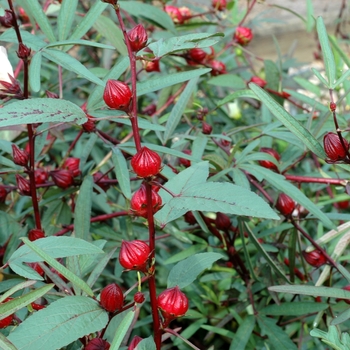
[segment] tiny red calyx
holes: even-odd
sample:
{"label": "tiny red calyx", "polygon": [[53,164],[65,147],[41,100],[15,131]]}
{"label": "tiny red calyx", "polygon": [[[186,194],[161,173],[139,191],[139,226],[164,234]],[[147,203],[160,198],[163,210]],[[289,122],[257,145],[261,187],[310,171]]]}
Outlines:
{"label": "tiny red calyx", "polygon": [[7,191],[5,187],[4,186],[0,186],[0,203],[4,203],[6,199],[8,191],[7,193]]}
{"label": "tiny red calyx", "polygon": [[[0,320],[0,329],[6,328],[6,327],[10,326],[13,320],[14,316],[14,314],[12,314]],[[8,297],[2,302],[0,303],[2,304],[12,300],[14,299],[12,297]]]}
{"label": "tiny red calyx", "polygon": [[202,64],[205,62],[207,55],[207,53],[203,50],[199,48],[194,48],[190,50],[189,51],[187,57],[188,57],[187,59],[188,63],[192,65],[193,63],[196,64]]}
{"label": "tiny red calyx", "polygon": [[104,174],[101,172],[96,172],[93,176],[94,183],[100,187],[100,188],[106,192],[110,187],[110,184],[104,182],[110,180],[108,176],[109,175]]}
{"label": "tiny red calyx", "polygon": [[[148,210],[146,190],[145,185],[142,184],[139,190],[136,191],[131,198],[130,207],[133,214],[139,216],[146,218],[147,218]],[[157,212],[160,208],[162,204],[162,200],[158,193],[152,189],[152,210],[153,214]]]}
{"label": "tiny red calyx", "polygon": [[100,303],[103,308],[107,311],[110,312],[114,312],[121,309],[123,307],[124,301],[124,296],[121,287],[115,283],[112,283],[103,288],[100,294]]}
{"label": "tiny red calyx", "polygon": [[61,169],[59,170],[55,170],[50,172],[50,174],[54,183],[59,187],[65,189],[71,186],[74,182],[74,178],[73,173],[69,170],[65,169]]}
{"label": "tiny red calyx", "polygon": [[47,171],[43,169],[39,168],[37,169],[36,169],[34,173],[35,179],[35,183],[39,185],[42,184],[46,183],[46,180],[47,182],[49,176]]}
{"label": "tiny red calyx", "polygon": [[237,27],[235,32],[234,34],[234,38],[236,42],[242,46],[244,46],[248,45],[253,38],[253,34],[251,29],[246,27]]}
{"label": "tiny red calyx", "polygon": [[295,208],[295,203],[292,198],[291,198],[287,195],[285,193],[281,193],[278,198],[277,202],[276,203],[276,207],[284,216],[288,216],[292,214]]}
{"label": "tiny red calyx", "polygon": [[337,133],[329,132],[324,136],[323,143],[325,152],[329,160],[333,162],[340,161],[344,160],[346,158],[348,149],[349,149],[349,144],[347,140],[343,138],[345,149],[343,146]]}
{"label": "tiny red calyx", "polygon": [[331,101],[329,107],[332,112],[334,112],[335,111],[337,106],[336,103],[332,102]]}
{"label": "tiny red calyx", "polygon": [[12,145],[12,152],[13,160],[16,165],[27,167],[29,159],[29,154],[24,150],[20,149],[17,145],[13,144]]}
{"label": "tiny red calyx", "polygon": [[264,88],[267,84],[267,82],[263,79],[257,76],[254,76],[250,79],[249,84],[250,82],[255,84],[262,88]]}
{"label": "tiny red calyx", "polygon": [[209,124],[203,121],[202,124],[202,130],[203,134],[207,135],[211,134],[213,127]]}
{"label": "tiny red calyx", "polygon": [[147,42],[148,38],[147,33],[143,25],[139,24],[136,26],[127,33],[132,51],[137,52],[144,48],[147,44]]}
{"label": "tiny red calyx", "polygon": [[144,68],[146,72],[160,72],[160,68],[159,59],[154,59],[151,61],[144,61]]}
{"label": "tiny red calyx", "polygon": [[29,180],[25,179],[25,178],[18,174],[15,175],[18,189],[21,195],[28,196],[32,195],[31,194],[30,184]]}
{"label": "tiny red calyx", "polygon": [[17,57],[23,60],[27,60],[29,57],[31,53],[31,49],[27,47],[27,46],[22,43],[19,43],[19,48],[17,52]]}
{"label": "tiny red calyx", "polygon": [[166,13],[170,16],[174,23],[181,24],[185,23],[182,15],[180,9],[174,6],[168,5],[167,4],[164,9]]}
{"label": "tiny red calyx", "polygon": [[216,60],[214,60],[210,62],[210,65],[212,69],[210,73],[211,73],[212,76],[217,76],[222,74],[226,74],[226,66],[223,62]]}
{"label": "tiny red calyx", "polygon": [[134,299],[135,303],[139,303],[140,304],[144,302],[145,298],[144,294],[141,292],[136,292],[134,296]]}
{"label": "tiny red calyx", "polygon": [[[186,167],[186,168],[191,166],[191,161],[185,158],[179,158],[179,163],[185,167]],[[189,150],[183,150],[182,153],[189,155],[190,155],[193,153]]]}
{"label": "tiny red calyx", "polygon": [[142,147],[131,159],[131,165],[134,171],[138,176],[143,178],[157,175],[161,169],[161,165],[162,161],[160,156],[155,152],[146,147]]}
{"label": "tiny red calyx", "polygon": [[38,229],[33,229],[31,230],[30,230],[28,234],[28,238],[30,241],[34,241],[38,239],[45,238],[45,234],[42,230]]}
{"label": "tiny red calyx", "polygon": [[66,159],[62,167],[64,169],[71,171],[74,177],[78,176],[82,173],[81,172],[79,168],[80,164],[80,159],[78,158],[71,157]]}
{"label": "tiny red calyx", "polygon": [[231,222],[230,218],[226,215],[220,212],[218,212],[215,220],[215,224],[218,229],[223,230],[228,230],[231,226]]}
{"label": "tiny red calyx", "polygon": [[139,240],[127,241],[123,240],[121,246],[119,257],[119,261],[122,267],[129,270],[135,270],[143,272],[146,272],[149,259],[150,251],[148,244],[143,241]]}
{"label": "tiny red calyx", "polygon": [[[260,152],[266,153],[270,155],[276,159],[278,161],[280,160],[280,156],[278,153],[278,152],[271,148],[264,147],[260,149]],[[268,169],[275,170],[273,171],[278,171],[278,167],[273,163],[270,161],[264,160],[260,160],[259,163],[262,166]]]}
{"label": "tiny red calyx", "polygon": [[322,252],[318,250],[314,250],[310,252],[303,251],[302,255],[308,264],[314,267],[320,267],[326,264],[327,263],[327,259],[326,258],[322,253]]}
{"label": "tiny red calyx", "polygon": [[128,112],[130,104],[132,100],[132,93],[128,85],[120,81],[116,80],[108,80],[104,91],[103,98],[107,106],[113,109],[122,110]]}
{"label": "tiny red calyx", "polygon": [[4,16],[1,16],[0,19],[0,25],[6,28],[11,28],[13,26],[14,22],[14,20],[13,15],[11,10],[6,9],[5,12]]}
{"label": "tiny red calyx", "polygon": [[103,339],[99,338],[95,338],[91,340],[84,346],[84,350],[109,350],[110,348],[110,343]]}

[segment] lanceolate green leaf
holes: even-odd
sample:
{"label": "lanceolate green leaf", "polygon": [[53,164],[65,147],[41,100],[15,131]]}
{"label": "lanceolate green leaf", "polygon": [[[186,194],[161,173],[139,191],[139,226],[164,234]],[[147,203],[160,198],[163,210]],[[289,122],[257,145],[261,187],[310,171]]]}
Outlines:
{"label": "lanceolate green leaf", "polygon": [[258,97],[267,107],[275,117],[279,120],[295,135],[305,144],[307,148],[321,158],[327,158],[322,147],[320,144],[307,129],[306,129],[295,119],[279,104],[266,92],[261,88],[256,85],[251,83],[249,86]]}
{"label": "lanceolate green leaf", "polygon": [[60,11],[58,17],[58,36],[59,40],[63,40],[67,38],[72,26],[74,20],[76,8],[77,8],[78,0],[64,0],[61,5]]}
{"label": "lanceolate green leaf", "polygon": [[98,302],[88,297],[76,296],[67,296],[50,304],[46,308],[35,313],[29,317],[16,328],[7,338],[16,346],[18,350],[38,350],[59,349],[88,334],[99,331],[105,327],[108,321],[108,313],[100,307]]}
{"label": "lanceolate green leaf", "polygon": [[78,124],[82,124],[87,121],[87,117],[81,108],[69,101],[60,99],[38,98],[34,98],[32,99],[17,101],[8,104],[0,109],[0,127],[24,124],[41,123],[49,123],[70,122]]}
{"label": "lanceolate green leaf", "polygon": [[147,338],[142,340],[137,346],[137,350],[156,350],[156,346],[154,340],[152,336],[151,336]]}
{"label": "lanceolate green leaf", "polygon": [[125,158],[121,151],[116,147],[115,148],[114,146],[113,151],[112,159],[115,166],[116,178],[117,176],[118,183],[122,191],[124,196],[128,199],[131,199],[131,194],[130,179],[129,172]]}
{"label": "lanceolate green leaf", "polygon": [[240,325],[232,341],[230,346],[230,350],[245,350],[251,334],[255,326],[255,317],[251,315],[246,317]]}
{"label": "lanceolate green leaf", "polygon": [[122,342],[129,329],[134,318],[135,312],[131,310],[126,313],[126,314],[123,319],[118,326],[115,332],[115,336],[111,344],[110,349],[111,350],[119,350]]}
{"label": "lanceolate green leaf", "polygon": [[17,348],[4,336],[1,332],[0,335],[0,348],[3,350],[17,350]]}
{"label": "lanceolate green leaf", "polygon": [[299,303],[289,302],[284,302],[279,305],[275,304],[269,305],[260,310],[259,313],[261,314],[277,316],[301,316],[310,313],[318,312],[326,309],[330,306],[326,303],[304,302],[297,302]]}
{"label": "lanceolate green leaf", "polygon": [[250,90],[246,89],[242,89],[244,90],[239,90],[227,96],[223,99],[217,102],[217,108],[222,106],[229,102],[230,102],[238,98],[245,97],[253,98],[255,99],[257,98],[255,94]]}
{"label": "lanceolate green leaf", "polygon": [[29,67],[29,81],[31,89],[35,92],[37,92],[40,90],[41,82],[41,70],[42,54],[40,50],[33,55],[31,59],[31,63]]}

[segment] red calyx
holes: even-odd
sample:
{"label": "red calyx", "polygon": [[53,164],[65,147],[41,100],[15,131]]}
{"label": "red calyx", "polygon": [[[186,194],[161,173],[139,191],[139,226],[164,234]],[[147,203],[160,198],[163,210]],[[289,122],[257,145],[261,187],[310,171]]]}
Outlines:
{"label": "red calyx", "polygon": [[110,312],[114,312],[121,309],[123,306],[124,302],[124,298],[122,290],[120,286],[115,283],[112,283],[103,288],[100,294],[100,303],[103,308],[107,311]]}
{"label": "red calyx", "polygon": [[[14,314],[12,314],[0,320],[0,329],[6,328],[6,327],[10,326],[13,320],[14,316]],[[1,304],[5,303],[13,299],[14,298],[9,297],[5,299]]]}
{"label": "red calyx", "polygon": [[116,80],[108,80],[104,91],[103,98],[107,106],[113,109],[122,110],[128,112],[130,104],[132,100],[132,93],[128,85],[120,81]]}
{"label": "red calyx", "polygon": [[335,111],[337,106],[336,103],[332,102],[330,102],[329,107],[332,112],[334,112]]}
{"label": "red calyx", "polygon": [[244,46],[248,45],[253,38],[253,34],[251,29],[246,27],[237,27],[235,32],[234,34],[234,38],[236,42],[242,46]]}
{"label": "red calyx", "polygon": [[257,85],[262,88],[264,88],[267,84],[267,82],[263,79],[257,76],[253,76],[250,80],[249,82],[253,83]]}
{"label": "red calyx", "polygon": [[21,195],[28,196],[32,195],[31,194],[30,184],[29,180],[25,179],[25,178],[18,174],[15,175],[18,189]]}
{"label": "red calyx", "polygon": [[[183,158],[179,158],[179,163],[185,167],[186,167],[186,168],[191,166],[191,161],[187,159]],[[190,155],[193,153],[189,150],[183,150],[182,152],[185,154]]]}
{"label": "red calyx", "polygon": [[30,230],[28,234],[28,238],[30,241],[34,241],[38,239],[44,238],[46,237],[44,232],[42,230],[38,229],[34,229]]}
{"label": "red calyx", "polygon": [[157,175],[161,169],[161,165],[162,161],[160,156],[155,152],[146,147],[142,147],[131,159],[131,165],[134,171],[138,176],[143,178]]}
{"label": "red calyx", "polygon": [[83,131],[87,133],[91,133],[95,131],[96,129],[94,118],[87,115],[88,121],[83,124],[82,125]]}
{"label": "red calyx", "polygon": [[160,72],[160,70],[159,59],[154,59],[151,61],[144,61],[144,68],[146,72]]}
{"label": "red calyx", "polygon": [[145,298],[144,294],[141,292],[136,292],[134,296],[134,299],[135,303],[139,303],[140,304],[144,302]]}
{"label": "red calyx", "polygon": [[227,5],[227,1],[225,0],[212,0],[212,6],[213,8],[219,10],[217,11],[222,11],[226,9]]}
{"label": "red calyx", "polygon": [[216,75],[226,74],[226,67],[224,63],[220,61],[216,60],[214,60],[210,62],[211,69],[212,67],[211,74],[213,76],[218,76]]}
{"label": "red calyx", "polygon": [[130,344],[131,345],[129,345],[127,350],[136,350],[137,345],[144,339],[140,337],[136,335],[135,335]]}
{"label": "red calyx", "polygon": [[205,62],[207,55],[207,53],[203,50],[199,48],[192,48],[194,49],[190,49],[188,53],[188,57],[190,61],[198,64],[202,64]]}
{"label": "red calyx", "polygon": [[209,124],[203,121],[202,124],[202,130],[203,134],[207,135],[211,134],[213,127]]}
{"label": "red calyx", "polygon": [[54,183],[59,187],[65,189],[71,186],[74,182],[74,178],[73,173],[69,170],[65,169],[61,169],[59,170],[55,170],[50,172],[50,174]]}
{"label": "red calyx", "polygon": [[342,209],[347,209],[349,206],[350,202],[347,200],[343,201],[341,201],[337,203],[339,208]]}
{"label": "red calyx", "polygon": [[34,173],[35,179],[35,183],[41,185],[39,184],[44,184],[48,180],[48,176],[49,176],[46,170],[42,169],[38,168],[40,169],[36,169]]}
{"label": "red calyx", "polygon": [[[280,156],[278,153],[278,152],[271,148],[264,147],[260,149],[260,152],[263,152],[269,154],[273,157],[278,161],[280,160]],[[278,167],[273,163],[269,161],[265,160],[260,160],[259,163],[262,166],[268,169],[275,170],[273,171],[278,171]]]}
{"label": "red calyx", "polygon": [[183,21],[184,23],[189,20],[192,16],[192,12],[191,11],[188,7],[184,6],[182,7],[180,7],[179,10],[183,19]]}
{"label": "red calyx", "polygon": [[13,160],[16,165],[27,167],[29,159],[29,154],[24,150],[20,149],[17,145],[13,144],[12,145],[12,152]]}
{"label": "red calyx", "polygon": [[29,266],[34,270],[41,276],[45,275],[44,274],[44,271],[39,264],[40,263],[34,262],[36,263],[27,263],[28,267]]}
{"label": "red calyx", "polygon": [[86,346],[85,344],[84,350],[109,350],[110,348],[110,343],[100,338],[93,338]]}
{"label": "red calyx", "polygon": [[144,48],[147,44],[147,42],[148,38],[147,33],[143,25],[139,24],[136,26],[127,33],[132,51],[137,52]]}
{"label": "red calyx", "polygon": [[215,220],[215,224],[218,229],[223,230],[228,230],[231,226],[231,222],[230,218],[226,215],[220,212],[218,212]]}
{"label": "red calyx", "polygon": [[121,246],[119,257],[119,261],[122,267],[126,269],[139,271],[143,272],[147,272],[147,267],[150,253],[150,249],[147,243],[141,240],[125,241],[123,239]]}
{"label": "red calyx", "polygon": [[284,216],[288,216],[291,215],[295,208],[295,204],[294,200],[287,195],[283,193],[281,193],[278,198],[277,202],[276,203],[276,207]]}
{"label": "red calyx", "polygon": [[5,187],[4,186],[0,186],[0,203],[4,203],[6,199],[8,191],[7,193],[7,191]]}
{"label": "red calyx", "polygon": [[185,315],[188,309],[188,299],[184,293],[180,290],[178,286],[167,289],[160,294],[157,299],[157,304],[160,311],[162,315],[164,320],[163,325],[165,328],[170,322],[170,321],[177,317],[180,317]]}
{"label": "red calyx", "polygon": [[184,213],[184,218],[185,222],[186,222],[190,225],[195,225],[197,222],[192,212],[193,211],[190,211],[185,214]]}
{"label": "red calyx", "polygon": [[104,181],[109,180],[109,179],[108,175],[106,175],[101,172],[96,172],[93,176],[94,183],[100,187],[100,188],[106,192],[110,187],[111,186],[107,183],[104,183]]}
{"label": "red calyx", "polygon": [[22,59],[23,60],[27,60],[29,57],[31,53],[31,49],[27,47],[27,46],[22,43],[19,44],[19,50],[18,48],[17,54],[18,58]]}
{"label": "red calyx", "polygon": [[66,159],[62,167],[63,168],[68,170],[71,171],[74,177],[79,176],[81,172],[79,168],[80,163],[80,159],[78,158],[71,157]]}
{"label": "red calyx", "polygon": [[4,16],[1,16],[0,19],[0,25],[6,28],[11,28],[13,26],[14,20],[13,15],[11,10],[5,10],[5,12]]}
{"label": "red calyx", "polygon": [[172,18],[173,22],[179,24],[183,24],[184,22],[183,16],[182,15],[180,9],[174,6],[168,5],[164,7],[164,9],[167,14]]}
{"label": "red calyx", "polygon": [[[147,218],[147,202],[146,189],[144,185],[142,184],[139,190],[136,191],[133,195],[131,199],[130,207],[133,214],[139,216],[146,218]],[[153,213],[156,213],[160,208],[162,204],[162,200],[158,193],[152,189],[152,203]]]}
{"label": "red calyx", "polygon": [[347,151],[349,148],[349,144],[347,140],[343,138],[345,149],[344,148],[339,138],[338,134],[331,132],[330,132],[325,135],[323,140],[324,148],[326,154],[329,160],[333,162],[340,161],[344,160],[345,159],[347,155]]}
{"label": "red calyx", "polygon": [[302,254],[307,263],[316,268],[320,267],[326,264],[327,263],[327,259],[326,258],[322,253],[322,252],[318,250],[314,250],[310,252],[308,252],[304,251]]}

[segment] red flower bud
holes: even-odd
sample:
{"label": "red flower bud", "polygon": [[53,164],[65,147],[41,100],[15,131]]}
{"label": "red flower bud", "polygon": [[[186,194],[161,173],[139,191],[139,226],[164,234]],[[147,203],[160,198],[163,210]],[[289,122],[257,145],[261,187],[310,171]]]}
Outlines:
{"label": "red flower bud", "polygon": [[146,147],[142,147],[131,159],[131,165],[134,171],[138,176],[143,178],[157,175],[161,169],[161,165],[162,161],[160,156],[155,152]]}
{"label": "red flower bud", "polygon": [[211,134],[213,127],[209,124],[203,121],[202,124],[202,130],[203,134],[207,135]]}
{"label": "red flower bud", "polygon": [[184,7],[180,7],[179,10],[183,19],[183,22],[185,22],[191,18],[192,17],[192,13],[191,11],[188,7],[182,6]]}
{"label": "red flower bud", "polygon": [[103,182],[109,180],[109,177],[101,172],[96,172],[93,176],[94,183],[100,187],[100,188],[106,192],[110,187],[110,184]]}
{"label": "red flower bud", "polygon": [[195,62],[196,63],[203,64],[206,59],[207,55],[207,53],[203,50],[199,48],[194,48],[190,50],[189,49],[188,56],[190,60]]}
{"label": "red flower bud", "polygon": [[264,88],[267,84],[267,82],[263,79],[257,76],[253,76],[250,80],[249,82],[253,83],[257,85],[262,88]]}
{"label": "red flower bud", "polygon": [[215,220],[215,224],[218,229],[223,230],[228,230],[231,226],[231,222],[230,218],[226,215],[220,212],[218,212]]}
{"label": "red flower bud", "polygon": [[193,211],[191,211],[187,212],[184,216],[184,218],[185,222],[186,222],[190,225],[195,225],[197,222],[192,212]]}
{"label": "red flower bud", "polygon": [[11,10],[5,10],[5,12],[4,16],[1,16],[0,19],[0,25],[6,28],[11,28],[13,26],[14,20],[13,15]]}
{"label": "red flower bud", "polygon": [[[10,326],[13,320],[14,316],[14,314],[12,314],[6,317],[1,319],[0,322],[0,329],[6,328],[6,327]],[[2,304],[7,302],[13,299],[14,298],[8,297],[2,302],[0,303]]]}
{"label": "red flower bud", "polygon": [[332,102],[330,102],[329,107],[332,112],[334,112],[335,111],[337,106],[336,103]]}
{"label": "red flower bud", "polygon": [[121,309],[123,306],[124,302],[124,298],[122,290],[120,286],[115,283],[112,283],[103,288],[100,294],[100,303],[103,308],[109,312],[114,312]]}
{"label": "red flower bud", "polygon": [[69,170],[65,169],[61,169],[59,170],[55,170],[50,172],[50,174],[54,183],[59,187],[65,189],[71,186],[74,182],[74,178],[73,173]]}
{"label": "red flower bud", "polygon": [[347,140],[343,138],[345,149],[344,149],[337,133],[330,132],[325,135],[323,140],[324,148],[326,154],[329,160],[333,162],[338,161],[344,160],[345,159],[347,154],[347,150],[349,149],[349,144]]}
{"label": "red flower bud", "polygon": [[135,335],[130,344],[131,345],[129,345],[127,350],[136,350],[137,345],[144,339],[140,337],[136,335]]}
{"label": "red flower bud", "polygon": [[188,299],[184,293],[180,291],[179,287],[175,285],[175,287],[167,289],[160,294],[157,299],[157,304],[164,319],[163,326],[167,326],[171,320],[177,317],[181,317],[181,316],[185,315],[188,309]]}
{"label": "red flower bud", "polygon": [[17,145],[13,144],[12,145],[12,154],[14,163],[17,165],[26,167],[28,165],[29,157],[28,153],[24,150],[20,149]]}
{"label": "red flower bud", "polygon": [[134,299],[135,303],[139,303],[140,304],[144,302],[145,298],[144,294],[141,292],[136,292],[134,296]]}
{"label": "red flower bud", "polygon": [[[179,158],[179,163],[185,167],[186,167],[186,168],[191,166],[191,161],[187,159],[183,158]],[[192,152],[189,150],[184,150],[182,151],[184,154],[191,155]]]}
{"label": "red flower bud", "polygon": [[249,43],[253,38],[253,34],[251,29],[246,27],[237,27],[235,32],[234,34],[234,38],[237,43],[243,46],[245,46],[249,44]]}
{"label": "red flower bud", "polygon": [[110,348],[110,343],[100,338],[93,338],[84,348],[84,350],[109,350]]}
{"label": "red flower bud", "polygon": [[127,33],[132,51],[137,52],[144,48],[147,44],[147,42],[148,38],[147,33],[143,25],[142,24],[138,24],[137,26],[132,29]]}
{"label": "red flower bud", "polygon": [[[280,156],[278,153],[278,152],[271,148],[266,148],[264,147],[260,149],[260,152],[263,152],[268,154],[275,158],[278,162],[280,160]],[[276,171],[278,171],[278,167],[273,163],[269,161],[265,160],[260,160],[259,163],[262,166],[269,169]]]}
{"label": "red flower bud", "polygon": [[125,111],[128,111],[132,98],[132,93],[128,85],[120,81],[116,80],[108,80],[104,92],[103,97],[104,101],[109,108]]}
{"label": "red flower bud", "polygon": [[18,189],[21,195],[28,196],[32,195],[31,194],[30,184],[29,180],[25,179],[25,178],[18,174],[15,175]]}
{"label": "red flower bud", "polygon": [[39,184],[44,184],[48,180],[48,176],[49,176],[47,171],[39,168],[40,169],[36,169],[34,173],[35,179],[35,183],[41,185]]}
{"label": "red flower bud", "polygon": [[18,58],[25,60],[28,59],[31,53],[31,49],[27,47],[27,46],[22,43],[19,44],[19,50],[18,48],[17,54]]}
{"label": "red flower bud", "polygon": [[4,203],[6,199],[8,191],[7,193],[7,191],[5,187],[4,186],[0,186],[0,203]]}
{"label": "red flower bud", "polygon": [[326,264],[327,263],[327,259],[326,258],[322,253],[322,252],[318,250],[314,250],[310,252],[303,251],[303,256],[307,263],[314,267],[321,267],[321,266]]}
{"label": "red flower bud", "polygon": [[38,229],[33,229],[31,230],[30,230],[28,234],[28,238],[30,241],[34,241],[38,239],[45,238],[45,234],[42,230]]}
{"label": "red flower bud", "polygon": [[141,271],[142,272],[146,272],[150,253],[150,249],[147,243],[143,241],[139,240],[127,241],[123,240],[121,246],[119,257],[119,261],[122,267],[126,269],[133,270]]}
{"label": "red flower bud", "polygon": [[80,163],[80,159],[78,158],[71,157],[66,159],[62,167],[63,168],[68,170],[71,171],[74,177],[78,176],[81,172],[79,168]]}
{"label": "red flower bud", "polygon": [[218,11],[222,11],[226,9],[227,5],[227,1],[225,0],[212,0],[212,7],[218,10]]}
{"label": "red flower bud", "polygon": [[[147,218],[147,202],[146,189],[144,185],[141,185],[140,189],[135,192],[132,197],[131,200],[130,206],[133,214],[139,216],[146,218]],[[162,204],[162,200],[158,193],[152,189],[152,203],[153,213],[156,213],[160,208]]]}
{"label": "red flower bud", "polygon": [[146,72],[160,72],[160,70],[159,59],[155,59],[151,61],[143,61],[144,63],[144,68]]}
{"label": "red flower bud", "polygon": [[226,67],[224,63],[220,61],[214,60],[210,62],[211,69],[212,67],[211,74],[213,76],[218,76],[216,75],[226,74]]}
{"label": "red flower bud", "polygon": [[276,203],[276,208],[285,216],[287,216],[291,215],[295,208],[295,203],[292,198],[291,198],[287,195],[283,193],[281,193],[278,198],[277,202]]}
{"label": "red flower bud", "polygon": [[87,115],[88,119],[88,121],[83,124],[82,125],[83,130],[87,133],[91,133],[95,131],[96,129],[94,118]]}
{"label": "red flower bud", "polygon": [[24,23],[28,23],[30,21],[29,17],[25,11],[22,7],[19,7],[19,16],[22,22]]}
{"label": "red flower bud", "polygon": [[165,11],[172,19],[174,23],[182,24],[184,21],[183,17],[182,16],[181,11],[177,7],[169,5],[168,5],[164,7]]}

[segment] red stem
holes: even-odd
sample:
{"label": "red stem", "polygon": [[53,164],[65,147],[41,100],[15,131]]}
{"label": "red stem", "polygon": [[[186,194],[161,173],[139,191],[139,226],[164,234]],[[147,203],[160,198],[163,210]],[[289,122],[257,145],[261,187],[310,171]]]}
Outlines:
{"label": "red stem", "polygon": [[311,177],[295,175],[288,175],[284,174],[285,178],[290,181],[298,182],[303,183],[320,183],[338,185],[346,186],[348,180],[344,179],[337,179],[323,178]]}

